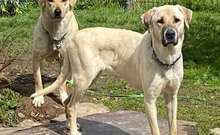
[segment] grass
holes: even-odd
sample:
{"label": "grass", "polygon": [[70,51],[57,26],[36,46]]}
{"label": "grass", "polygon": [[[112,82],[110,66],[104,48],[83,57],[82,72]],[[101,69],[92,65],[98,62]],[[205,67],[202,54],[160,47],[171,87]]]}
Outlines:
{"label": "grass", "polygon": [[[178,119],[187,120],[197,122],[196,128],[200,135],[211,135],[209,129],[217,127],[220,127],[220,78],[220,56],[219,58],[220,52],[220,37],[219,39],[220,31],[220,18],[219,13],[205,12],[194,12],[192,21],[190,25],[190,29],[186,30],[183,50],[184,60],[184,79],[180,90],[179,95],[193,97],[189,100],[179,100],[178,109]],[[84,28],[98,26],[120,28],[133,30],[142,33],[146,31],[145,27],[141,24],[140,16],[148,9],[139,9],[136,11],[127,11],[114,5],[110,8],[102,7],[91,7],[86,10],[75,10],[74,13],[81,29]],[[40,14],[40,8],[36,6],[28,6],[28,11],[26,13],[9,18],[4,17],[0,18],[0,46],[4,41],[6,36],[13,32],[7,42],[7,45],[11,45],[11,51],[17,51],[30,50],[33,34],[33,30],[37,20],[37,18]],[[122,110],[133,110],[145,112],[142,98],[119,98],[96,96],[88,92],[84,101],[88,101],[98,103],[103,103],[110,108],[111,111]],[[93,90],[98,92],[107,94],[111,93],[118,94],[143,94],[143,92],[130,87],[126,82],[120,79],[107,76],[103,76],[96,85],[91,88]],[[161,117],[166,118],[164,103],[164,99],[158,99],[157,105],[158,107],[158,116]],[[208,102],[204,102],[197,100],[197,98],[214,101],[217,104],[211,104]]]}

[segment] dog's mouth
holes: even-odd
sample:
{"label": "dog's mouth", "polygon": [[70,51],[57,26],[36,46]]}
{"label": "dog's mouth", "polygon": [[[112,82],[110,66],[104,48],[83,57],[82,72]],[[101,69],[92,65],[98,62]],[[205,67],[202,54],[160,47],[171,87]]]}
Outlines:
{"label": "dog's mouth", "polygon": [[163,40],[162,43],[164,47],[168,47],[166,46],[171,45],[175,46],[179,43],[178,42],[177,40]]}
{"label": "dog's mouth", "polygon": [[162,38],[163,36],[162,43],[164,47],[167,47],[169,45],[177,46],[176,45],[178,44],[178,40],[177,33],[175,29],[171,27],[167,27],[164,31],[163,34]]}
{"label": "dog's mouth", "polygon": [[52,19],[57,20],[62,20],[64,18],[60,15],[58,15],[52,14],[51,17]]}
{"label": "dog's mouth", "polygon": [[62,19],[62,16],[58,16],[54,15],[53,18],[54,19]]}

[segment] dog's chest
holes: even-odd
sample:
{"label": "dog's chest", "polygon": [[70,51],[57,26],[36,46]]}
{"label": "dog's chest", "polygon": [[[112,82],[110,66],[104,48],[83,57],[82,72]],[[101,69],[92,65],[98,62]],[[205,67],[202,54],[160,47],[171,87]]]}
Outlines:
{"label": "dog's chest", "polygon": [[163,77],[168,81],[170,81],[174,79],[175,78],[175,74],[174,74],[172,69],[170,69],[168,70],[163,72]]}
{"label": "dog's chest", "polygon": [[175,89],[179,84],[180,84],[182,76],[177,72],[176,73],[173,69],[169,69],[169,70],[163,72],[163,77],[165,81],[165,88],[166,86],[171,87]]}

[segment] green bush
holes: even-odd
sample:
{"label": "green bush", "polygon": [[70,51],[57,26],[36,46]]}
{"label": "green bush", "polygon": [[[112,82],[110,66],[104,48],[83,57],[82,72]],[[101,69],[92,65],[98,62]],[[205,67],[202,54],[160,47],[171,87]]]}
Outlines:
{"label": "green bush", "polygon": [[[218,0],[138,0],[136,6],[137,4],[138,8],[151,8],[155,6],[159,6],[168,4],[170,5],[174,5],[178,4],[184,6],[193,10],[194,11],[220,11],[220,1]],[[121,4],[119,5],[125,6],[126,0],[118,0],[113,0],[113,2],[113,3],[116,3],[116,1],[119,3]],[[108,0],[106,1],[111,2],[112,2],[112,1]]]}
{"label": "green bush", "polygon": [[22,3],[23,2],[27,2],[27,0],[1,0],[0,5],[0,16],[12,16],[17,14],[21,14],[26,8]]}
{"label": "green bush", "polygon": [[104,7],[112,7],[110,8],[114,7],[118,7],[120,6],[120,2],[114,1],[116,2],[112,1],[110,2],[106,1],[103,1],[92,0],[88,1],[78,1],[75,7],[73,8],[76,10],[90,10],[99,8]]}
{"label": "green bush", "polygon": [[[193,16],[192,21],[190,24],[190,29],[186,31],[185,36],[184,44],[185,44],[183,47],[184,61],[187,62],[191,63],[192,62],[198,66],[199,65],[204,66],[208,66],[212,67],[212,72],[214,76],[220,76],[220,72],[219,71],[220,67],[219,58],[220,46],[219,48],[220,38],[218,38],[220,34],[220,18],[219,13],[214,13],[206,12],[202,11],[204,12],[194,12]],[[189,68],[192,68],[192,64],[190,64]],[[188,68],[188,66],[185,67]]]}
{"label": "green bush", "polygon": [[87,2],[81,1],[83,2],[78,2],[77,4],[74,8],[74,9],[79,10],[85,10],[86,8],[86,10],[91,8],[95,5],[94,4],[93,2]]}
{"label": "green bush", "polygon": [[185,1],[181,0],[176,0],[175,3],[178,4],[179,4],[188,8],[192,9],[194,11],[208,11],[206,10],[211,11],[220,11],[219,9],[220,3],[218,0],[183,0]]}
{"label": "green bush", "polygon": [[3,123],[3,125],[11,126],[15,126],[18,122],[18,117],[16,113],[15,114],[15,109],[19,107],[19,105],[18,101],[20,97],[20,95],[7,88],[8,89],[3,89],[0,94],[0,123]]}

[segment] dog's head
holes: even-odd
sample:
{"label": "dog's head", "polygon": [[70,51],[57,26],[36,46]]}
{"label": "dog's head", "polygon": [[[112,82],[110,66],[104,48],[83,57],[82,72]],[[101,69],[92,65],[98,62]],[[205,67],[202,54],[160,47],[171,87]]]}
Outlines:
{"label": "dog's head", "polygon": [[47,14],[53,19],[60,19],[64,18],[65,14],[69,12],[70,11],[72,11],[72,9],[75,4],[77,0],[39,0],[40,6],[41,4],[43,14]]}
{"label": "dog's head", "polygon": [[189,24],[191,20],[192,16],[192,11],[182,6],[176,5],[175,6],[169,5],[164,5],[166,6],[156,7],[158,8],[154,7],[154,8],[149,10],[144,14],[141,16],[142,20],[142,21],[145,25],[150,33],[155,37],[155,39],[162,43],[164,47],[168,46],[170,44],[174,45],[174,46],[178,44],[179,40],[179,39],[183,39],[184,31],[184,21],[187,28],[189,28]]}

